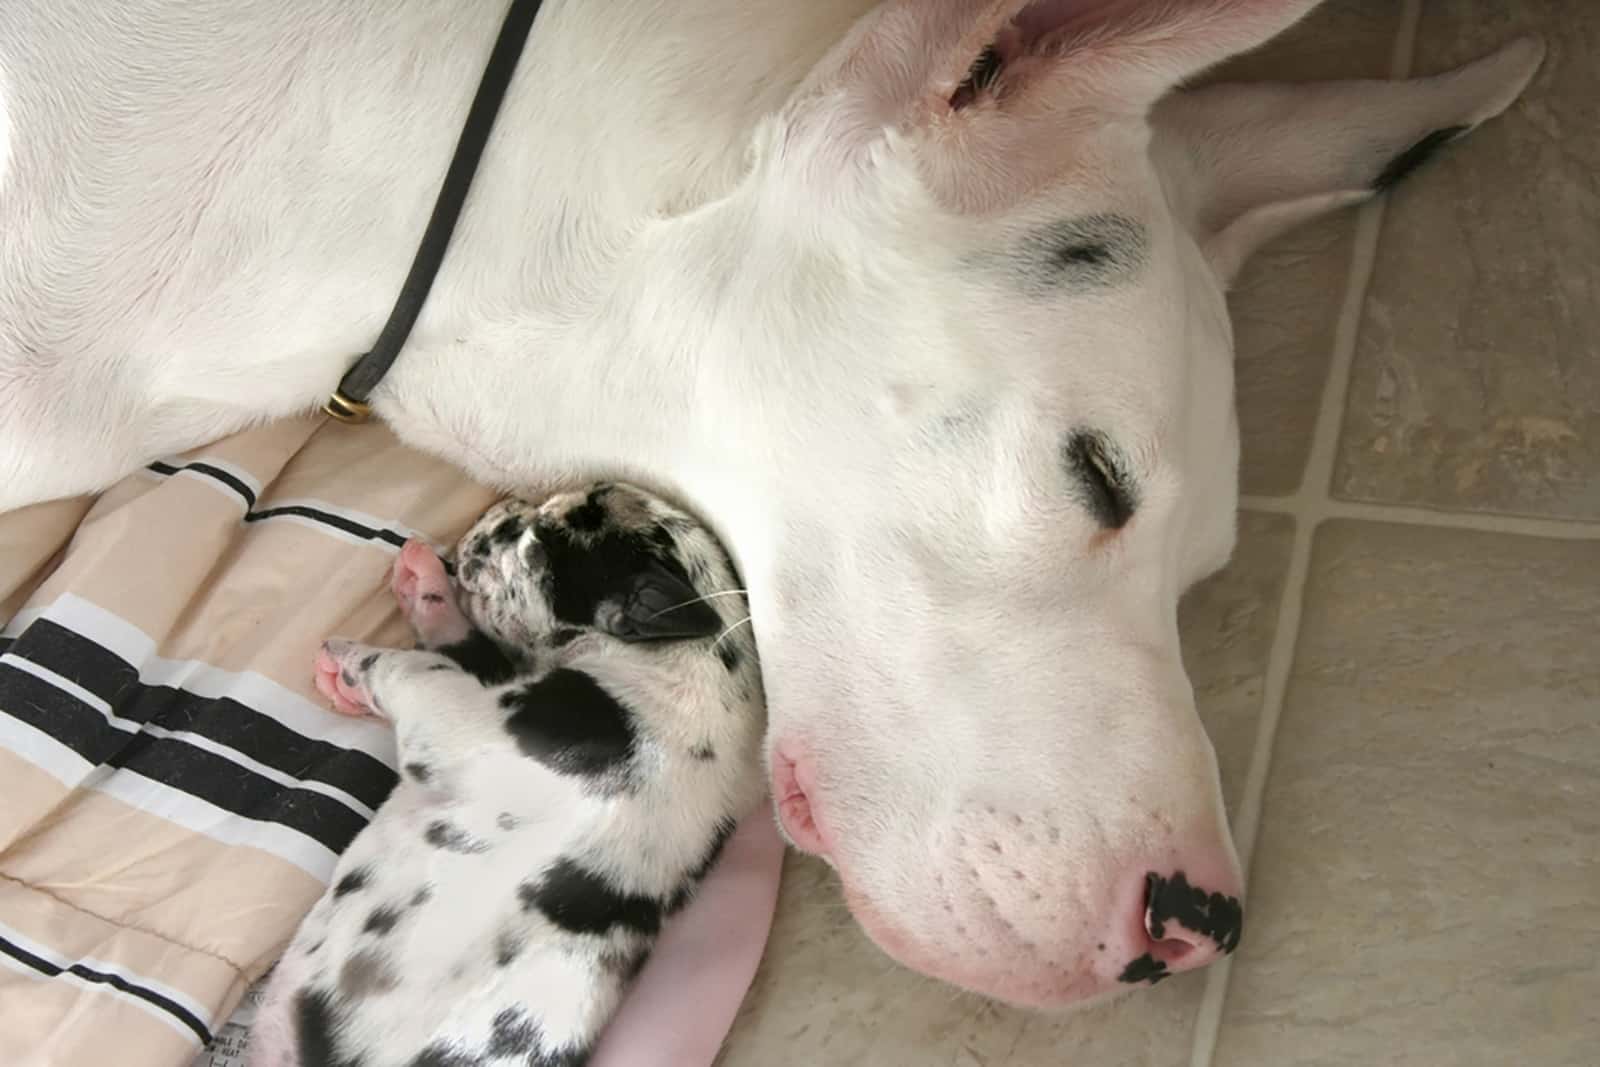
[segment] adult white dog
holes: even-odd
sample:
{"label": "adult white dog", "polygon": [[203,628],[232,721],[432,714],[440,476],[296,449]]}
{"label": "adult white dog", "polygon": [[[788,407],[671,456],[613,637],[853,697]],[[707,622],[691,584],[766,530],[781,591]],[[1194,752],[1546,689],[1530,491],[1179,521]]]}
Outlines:
{"label": "adult white dog", "polygon": [[[1225,286],[1251,250],[1284,227],[1379,192],[1439,145],[1508,107],[1540,61],[1541,45],[1524,39],[1459,72],[1415,81],[1169,89],[1222,59],[1267,40],[1316,6],[1312,0],[890,0],[643,0],[606,4],[549,0],[518,69],[446,263],[409,346],[373,403],[401,437],[499,485],[610,473],[668,488],[712,521],[747,580],[772,717],[767,746],[781,818],[792,840],[835,864],[854,915],[885,950],[922,971],[1019,1003],[1058,1005],[1209,961],[1238,939],[1240,872],[1224,819],[1215,766],[1180,659],[1174,610],[1181,590],[1226,561],[1233,541],[1237,444]],[[319,404],[382,323],[408,266],[504,8],[491,1],[10,0],[0,7],[0,509],[98,489],[150,459]]]}

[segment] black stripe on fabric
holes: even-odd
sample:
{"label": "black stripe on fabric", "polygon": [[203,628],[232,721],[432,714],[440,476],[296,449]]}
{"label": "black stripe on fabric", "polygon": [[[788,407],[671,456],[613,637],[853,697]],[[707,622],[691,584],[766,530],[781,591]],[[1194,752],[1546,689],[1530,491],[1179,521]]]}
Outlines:
{"label": "black stripe on fabric", "polygon": [[[385,800],[398,779],[383,762],[363,751],[304,736],[271,716],[229,697],[207,698],[171,686],[142,683],[134,666],[86,637],[48,619],[38,619],[26,629],[13,646],[13,653],[70,681],[105,701],[119,717],[176,731],[193,732],[286,775],[338,788],[374,810]],[[46,731],[87,758],[101,760],[64,735],[81,715],[63,716],[60,729],[52,727]],[[93,717],[95,733],[127,734],[109,725],[99,712],[72,701]],[[33,678],[19,670],[0,677],[0,696],[12,685],[23,684],[11,674]],[[34,679],[40,686],[66,697],[49,683]],[[28,699],[47,699],[42,692]]]}
{"label": "black stripe on fabric", "polygon": [[247,511],[255,506],[257,500],[255,492],[240,478],[223,469],[211,464],[199,461],[178,465],[158,461],[146,465],[146,469],[154,473],[166,476],[170,476],[185,470],[204,475],[228,488],[244,501]]}
{"label": "black stripe on fabric", "polygon": [[97,971],[78,962],[63,968],[0,936],[0,952],[46,977],[53,978],[68,973],[90,982],[107,985],[159,1008],[191,1030],[205,1046],[214,1038],[205,1022],[169,997],[114,974]]}
{"label": "black stripe on fabric", "polygon": [[361,815],[333,797],[299,787],[285,786],[234,761],[183,740],[115,727],[98,711],[47,682],[9,664],[0,665],[0,710],[60,742],[94,764],[127,770],[242,817],[291,829],[317,842],[338,855],[367,822]]}
{"label": "black stripe on fabric", "polygon": [[392,530],[368,525],[337,514],[305,505],[288,505],[255,509],[257,501],[254,493],[240,479],[212,465],[199,462],[179,466],[157,461],[146,466],[153,473],[169,476],[186,469],[211,477],[236,493],[246,502],[247,512],[242,521],[251,523],[289,516],[300,517],[366,540],[381,541],[397,547],[403,546],[407,537]]}
{"label": "black stripe on fabric", "polygon": [[295,516],[309,519],[319,523],[368,540],[380,540],[401,548],[407,538],[391,530],[368,526],[345,517],[302,505],[284,505],[251,512],[245,516],[245,522],[256,522],[284,516]]}

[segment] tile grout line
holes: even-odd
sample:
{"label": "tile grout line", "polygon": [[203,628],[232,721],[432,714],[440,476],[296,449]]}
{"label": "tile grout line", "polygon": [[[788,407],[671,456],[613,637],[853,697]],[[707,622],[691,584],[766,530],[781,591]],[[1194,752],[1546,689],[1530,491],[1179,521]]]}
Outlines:
{"label": "tile grout line", "polygon": [[1329,519],[1364,521],[1562,540],[1600,540],[1600,521],[1438,510],[1421,506],[1327,499],[1320,501],[1299,496],[1274,497],[1241,496],[1240,510],[1287,516],[1308,520],[1314,525]]}
{"label": "tile grout line", "polygon": [[[1374,271],[1387,198],[1380,197],[1360,209],[1332,353],[1301,488],[1285,510],[1296,520],[1292,548],[1267,663],[1258,729],[1232,831],[1248,886],[1265,795],[1266,781],[1300,633],[1314,532],[1331,501],[1331,484],[1363,312]],[[1211,968],[1194,1028],[1190,1067],[1212,1067],[1235,958],[1229,955]],[[1405,0],[1390,58],[1390,79],[1407,79],[1413,65],[1423,0]]]}

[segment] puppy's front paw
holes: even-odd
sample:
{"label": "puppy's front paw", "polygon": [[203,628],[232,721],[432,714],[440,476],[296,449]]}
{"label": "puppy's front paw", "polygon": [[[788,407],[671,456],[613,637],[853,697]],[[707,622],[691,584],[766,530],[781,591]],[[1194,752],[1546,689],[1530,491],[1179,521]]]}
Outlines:
{"label": "puppy's front paw", "polygon": [[470,624],[457,605],[452,585],[441,560],[426,543],[412,539],[404,545],[394,564],[391,587],[403,614],[411,625],[423,648],[440,648],[465,640],[470,630]]}
{"label": "puppy's front paw", "polygon": [[370,670],[380,655],[380,651],[344,639],[331,639],[323,642],[315,660],[314,679],[317,690],[329,700],[335,710],[346,715],[385,718],[371,692],[369,681]]}

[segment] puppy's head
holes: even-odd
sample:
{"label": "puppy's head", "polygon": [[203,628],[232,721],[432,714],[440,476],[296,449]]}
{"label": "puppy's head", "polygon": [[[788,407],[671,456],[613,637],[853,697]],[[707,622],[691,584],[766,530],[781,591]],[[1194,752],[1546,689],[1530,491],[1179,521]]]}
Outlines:
{"label": "puppy's head", "polygon": [[717,657],[729,672],[753,660],[753,645],[746,625],[748,608],[729,561],[715,538],[693,518],[657,497],[626,484],[602,483],[551,497],[539,505],[511,497],[492,507],[463,537],[456,553],[456,574],[464,609],[478,626],[504,645],[538,655],[541,649],[562,648],[582,638],[598,637],[631,645],[670,646],[680,655],[689,644]]}

